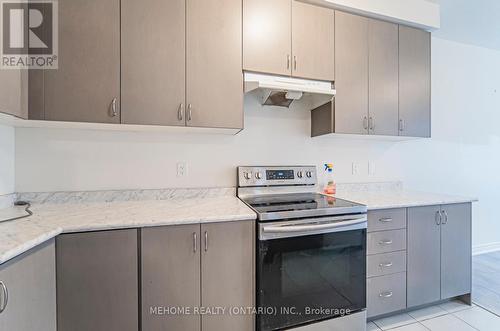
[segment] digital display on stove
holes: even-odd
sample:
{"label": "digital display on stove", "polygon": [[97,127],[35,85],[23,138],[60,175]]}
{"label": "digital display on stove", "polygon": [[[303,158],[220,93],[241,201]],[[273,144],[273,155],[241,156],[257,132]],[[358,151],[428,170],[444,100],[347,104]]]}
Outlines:
{"label": "digital display on stove", "polygon": [[266,176],[267,180],[285,180],[294,179],[294,171],[292,170],[267,170],[266,172]]}

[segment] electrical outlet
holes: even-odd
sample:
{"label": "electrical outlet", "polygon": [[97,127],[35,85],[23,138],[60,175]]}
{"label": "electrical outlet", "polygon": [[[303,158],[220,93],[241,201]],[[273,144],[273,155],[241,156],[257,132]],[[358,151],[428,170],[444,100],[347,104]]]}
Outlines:
{"label": "electrical outlet", "polygon": [[177,177],[185,177],[187,174],[187,164],[184,162],[180,162],[178,163],[177,164]]}
{"label": "electrical outlet", "polygon": [[371,161],[368,164],[368,175],[372,176],[376,175],[376,167],[375,162]]}
{"label": "electrical outlet", "polygon": [[357,163],[355,162],[353,162],[352,165],[352,175],[357,175],[358,173],[359,167]]}

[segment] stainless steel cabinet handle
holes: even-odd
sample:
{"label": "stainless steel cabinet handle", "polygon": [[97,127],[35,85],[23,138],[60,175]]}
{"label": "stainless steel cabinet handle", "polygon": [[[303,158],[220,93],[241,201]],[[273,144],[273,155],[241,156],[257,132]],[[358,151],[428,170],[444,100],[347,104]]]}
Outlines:
{"label": "stainless steel cabinet handle", "polygon": [[8,296],[8,291],[6,286],[4,282],[0,281],[0,287],[2,291],[2,303],[0,307],[0,315],[6,309],[8,302],[9,297]]}
{"label": "stainless steel cabinet handle", "polygon": [[379,294],[379,297],[384,298],[389,298],[393,296],[393,292],[391,291],[387,291],[389,292],[383,292]]}
{"label": "stainless steel cabinet handle", "polygon": [[363,120],[363,128],[366,130],[368,130],[368,118],[365,116]]}
{"label": "stainless steel cabinet handle", "polygon": [[435,217],[435,221],[438,226],[441,225],[442,221],[442,216],[440,211],[437,211]]}
{"label": "stainless steel cabinet handle", "polygon": [[196,253],[197,251],[197,234],[195,231],[193,234],[193,252]]}
{"label": "stainless steel cabinet handle", "polygon": [[401,119],[399,121],[399,131],[403,132],[404,130],[404,121],[405,120]]}
{"label": "stainless steel cabinet handle", "polygon": [[297,70],[297,58],[298,57],[294,56],[294,70]]}
{"label": "stainless steel cabinet handle", "polygon": [[442,213],[442,214],[444,217],[441,223],[441,224],[446,225],[448,222],[448,216],[447,212],[443,210]]}
{"label": "stainless steel cabinet handle", "polygon": [[187,120],[187,121],[191,121],[192,119],[192,104],[188,104]]}
{"label": "stainless steel cabinet handle", "polygon": [[179,121],[183,121],[184,117],[184,104],[182,103],[180,103],[178,111],[178,119]]}
{"label": "stainless steel cabinet handle", "polygon": [[290,68],[291,61],[291,57],[288,53],[287,58],[287,70],[291,69]]}
{"label": "stainless steel cabinet handle", "polygon": [[118,98],[114,97],[111,103],[110,110],[110,116],[112,117],[116,117],[118,115],[117,110],[117,99]]}
{"label": "stainless steel cabinet handle", "polygon": [[380,242],[379,240],[379,245],[389,245],[393,244],[393,241],[391,240],[381,240]]}
{"label": "stainless steel cabinet handle", "polygon": [[204,232],[205,242],[205,252],[209,251],[208,250],[208,231],[206,231]]}
{"label": "stainless steel cabinet handle", "polygon": [[370,130],[374,130],[374,122],[373,117],[369,117],[369,128]]}
{"label": "stainless steel cabinet handle", "polygon": [[384,268],[388,268],[393,266],[393,263],[391,262],[387,262],[385,263],[381,263],[380,262],[379,267]]}
{"label": "stainless steel cabinet handle", "polygon": [[385,223],[389,223],[393,221],[393,219],[391,218],[383,218],[379,219],[380,222]]}

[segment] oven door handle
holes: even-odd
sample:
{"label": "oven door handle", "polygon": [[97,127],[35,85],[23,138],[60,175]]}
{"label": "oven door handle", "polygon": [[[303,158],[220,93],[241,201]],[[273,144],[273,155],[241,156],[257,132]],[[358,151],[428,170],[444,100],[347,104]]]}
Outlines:
{"label": "oven door handle", "polygon": [[366,217],[361,218],[357,219],[342,221],[337,221],[329,223],[324,224],[304,225],[298,225],[264,226],[262,229],[264,233],[284,234],[285,233],[294,233],[301,232],[299,233],[315,232],[319,231],[326,232],[325,230],[337,230],[332,232],[339,232],[345,229],[345,231],[349,230],[352,226],[361,225],[366,225],[367,221]]}

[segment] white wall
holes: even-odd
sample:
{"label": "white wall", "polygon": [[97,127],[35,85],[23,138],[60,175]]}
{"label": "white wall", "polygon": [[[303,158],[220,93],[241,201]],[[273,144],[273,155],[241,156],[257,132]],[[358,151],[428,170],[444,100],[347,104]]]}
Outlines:
{"label": "white wall", "polygon": [[[337,181],[344,182],[390,180],[403,180],[408,187],[422,190],[479,197],[480,201],[474,208],[474,245],[500,242],[500,225],[494,212],[500,198],[500,175],[497,170],[500,157],[500,52],[433,38],[433,88],[432,138],[398,142],[369,138],[359,139],[336,137],[309,138],[310,124],[308,112],[262,109],[252,100],[246,100],[245,113],[245,130],[236,136],[185,135],[177,134],[75,131],[42,129],[16,129],[16,189],[20,191],[87,190],[139,188],[225,186],[235,185],[235,166],[240,165],[273,164],[313,164],[320,166],[327,161],[335,162]],[[188,177],[176,178],[176,162],[188,162]],[[376,176],[368,176],[367,170],[369,160],[376,164]],[[352,161],[360,164],[359,174],[355,177],[351,173]]]}
{"label": "white wall", "polygon": [[15,178],[15,145],[14,140],[15,136],[15,132],[13,128],[1,125],[0,126],[0,196],[3,195],[13,193],[15,188],[14,182]]}

